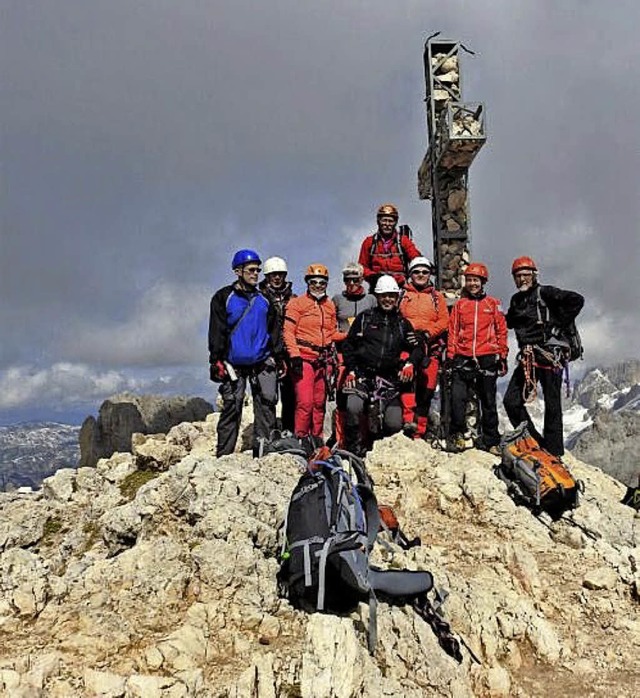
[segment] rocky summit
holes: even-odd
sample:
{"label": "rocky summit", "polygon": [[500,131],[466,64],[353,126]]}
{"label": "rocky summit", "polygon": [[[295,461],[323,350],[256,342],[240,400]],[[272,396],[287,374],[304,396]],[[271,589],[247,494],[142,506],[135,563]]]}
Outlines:
{"label": "rocky summit", "polygon": [[36,494],[0,493],[0,690],[7,696],[244,697],[469,696],[635,696],[640,682],[640,636],[639,603],[640,515],[619,503],[625,487],[604,473],[569,456],[566,461],[586,486],[581,504],[565,521],[540,521],[526,509],[516,507],[491,469],[496,458],[475,450],[450,455],[398,435],[377,443],[368,460],[379,501],[394,506],[408,536],[420,535],[423,545],[405,552],[392,543],[376,551],[376,561],[383,566],[432,570],[437,585],[450,591],[444,607],[450,623],[482,662],[478,665],[465,648],[461,665],[444,653],[430,627],[409,608],[378,605],[378,644],[373,657],[367,651],[367,605],[346,617],[299,612],[277,596],[276,579],[281,524],[291,491],[299,476],[299,465],[291,456],[271,455],[255,461],[246,452],[215,459],[215,413],[202,422],[182,423],[163,435],[133,435],[133,453],[116,453],[93,467],[58,470]]}

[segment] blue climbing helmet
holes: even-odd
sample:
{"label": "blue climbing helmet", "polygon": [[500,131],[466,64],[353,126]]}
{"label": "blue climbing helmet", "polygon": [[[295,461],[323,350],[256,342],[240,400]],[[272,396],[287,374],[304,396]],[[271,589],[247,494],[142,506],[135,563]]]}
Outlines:
{"label": "blue climbing helmet", "polygon": [[232,270],[251,262],[255,262],[261,265],[261,261],[258,253],[250,249],[241,249],[236,252],[233,257],[231,266]]}

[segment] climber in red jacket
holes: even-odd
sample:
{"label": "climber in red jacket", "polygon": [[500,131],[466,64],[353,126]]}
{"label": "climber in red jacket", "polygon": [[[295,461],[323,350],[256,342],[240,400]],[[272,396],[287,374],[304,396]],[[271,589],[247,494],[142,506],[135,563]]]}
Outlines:
{"label": "climber in red jacket", "polygon": [[396,228],[399,216],[397,207],[392,204],[384,204],[378,208],[377,217],[377,232],[365,238],[361,246],[358,262],[364,267],[364,279],[369,283],[371,291],[375,286],[377,279],[382,275],[391,275],[401,287],[405,284],[407,276],[407,268],[410,261],[421,255],[411,238],[410,233],[403,233],[409,230],[407,225]]}
{"label": "climber in red jacket", "polygon": [[496,455],[500,453],[498,446],[500,440],[496,402],[496,389],[497,377],[506,375],[508,350],[506,321],[499,300],[486,294],[484,287],[489,278],[488,269],[483,263],[471,262],[465,270],[465,283],[461,298],[454,306],[450,315],[447,349],[448,364],[452,372],[451,395],[451,450],[463,450],[466,445],[464,434],[466,430],[465,416],[469,392],[472,387],[478,396],[481,411],[480,420],[482,437],[478,445]]}

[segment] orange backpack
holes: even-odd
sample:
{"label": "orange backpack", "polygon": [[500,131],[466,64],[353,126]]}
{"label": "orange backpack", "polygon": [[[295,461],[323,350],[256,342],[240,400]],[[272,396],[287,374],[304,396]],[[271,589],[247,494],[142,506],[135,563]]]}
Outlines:
{"label": "orange backpack", "polygon": [[509,493],[517,504],[523,504],[532,509],[535,514],[545,511],[554,518],[560,518],[566,510],[576,508],[579,503],[579,494],[583,489],[583,483],[575,479],[561,459],[545,450],[529,432],[525,421],[512,432],[505,434],[501,442],[502,462],[494,469],[497,476],[507,483]]}

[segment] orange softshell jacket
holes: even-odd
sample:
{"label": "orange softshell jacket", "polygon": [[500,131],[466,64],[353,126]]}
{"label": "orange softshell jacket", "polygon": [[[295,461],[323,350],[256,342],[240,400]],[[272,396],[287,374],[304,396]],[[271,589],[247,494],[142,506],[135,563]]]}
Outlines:
{"label": "orange softshell jacket", "polygon": [[449,321],[449,317],[445,298],[442,293],[438,291],[432,286],[419,290],[410,283],[406,286],[400,305],[400,312],[412,325],[416,331],[428,332],[429,341],[435,339],[447,331]]}
{"label": "orange softshell jacket", "polygon": [[286,305],[284,327],[284,340],[287,352],[291,358],[300,357],[313,360],[318,357],[322,349],[328,347],[332,342],[337,332],[336,310],[333,302],[326,296],[318,300],[306,293],[289,301]]}

